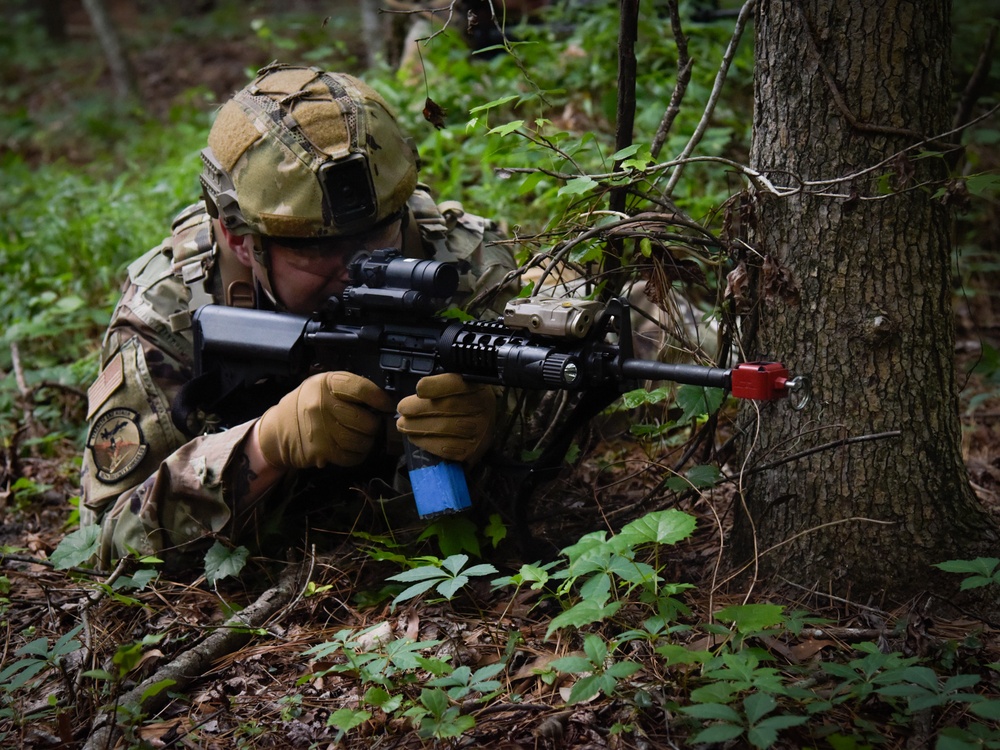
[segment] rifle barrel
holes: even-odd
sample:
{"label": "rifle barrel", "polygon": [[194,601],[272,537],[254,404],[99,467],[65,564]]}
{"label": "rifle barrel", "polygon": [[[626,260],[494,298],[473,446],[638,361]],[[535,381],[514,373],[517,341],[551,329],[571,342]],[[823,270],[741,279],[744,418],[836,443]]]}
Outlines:
{"label": "rifle barrel", "polygon": [[707,387],[729,388],[731,380],[731,370],[690,364],[673,364],[640,359],[626,359],[622,362],[621,369],[624,376],[631,379],[656,381],[667,380],[683,384]]}

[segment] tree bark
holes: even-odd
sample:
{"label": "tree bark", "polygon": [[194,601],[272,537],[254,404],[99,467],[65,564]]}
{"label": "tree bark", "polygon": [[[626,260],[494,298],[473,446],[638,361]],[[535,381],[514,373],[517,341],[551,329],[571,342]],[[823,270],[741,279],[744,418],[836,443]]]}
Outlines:
{"label": "tree bark", "polygon": [[760,188],[752,194],[746,263],[756,265],[754,310],[745,320],[750,352],[772,355],[812,380],[813,401],[799,413],[780,403],[742,409],[745,465],[766,464],[836,440],[898,431],[898,437],[848,442],[746,477],[734,520],[732,558],[769,584],[785,579],[856,600],[901,601],[929,589],[952,595],[959,580],[932,567],[935,562],[996,554],[999,532],[972,492],[961,455],[951,298],[949,214],[933,197],[932,182],[945,176],[943,158],[917,159],[916,144],[944,133],[949,127],[950,0],[757,0],[755,112],[751,165],[776,185],[801,188],[781,197]]}

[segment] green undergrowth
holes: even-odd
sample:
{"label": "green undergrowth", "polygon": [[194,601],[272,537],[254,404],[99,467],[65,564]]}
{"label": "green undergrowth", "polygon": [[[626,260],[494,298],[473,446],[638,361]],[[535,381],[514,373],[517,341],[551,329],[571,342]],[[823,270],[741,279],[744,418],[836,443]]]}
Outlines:
{"label": "green undergrowth", "polygon": [[[670,509],[646,514],[616,531],[587,533],[550,561],[521,565],[505,574],[468,554],[416,555],[409,546],[370,536],[359,538],[361,549],[389,571],[378,591],[354,591],[357,601],[368,600],[355,619],[282,653],[283,670],[290,666],[300,677],[281,682],[279,709],[242,723],[241,747],[269,747],[266,736],[284,736],[290,726],[314,716],[316,705],[328,705],[325,741],[360,747],[377,736],[413,734],[437,747],[479,742],[496,732],[491,716],[520,705],[546,705],[553,711],[593,711],[612,718],[600,731],[631,746],[641,743],[758,748],[900,748],[914,745],[944,750],[1000,747],[1000,667],[983,628],[967,628],[959,639],[934,635],[916,615],[885,620],[879,629],[852,629],[789,603],[728,597],[716,604],[707,589],[667,578],[666,563],[696,530],[696,519],[684,511]],[[178,633],[153,632],[111,648],[104,667],[76,673],[94,636],[77,623],[55,638],[20,632],[0,674],[0,732],[19,737],[28,723],[46,724],[87,705],[107,708],[133,684],[133,673],[146,656],[185,646]],[[139,598],[157,585],[156,560],[146,560],[139,573],[94,587],[92,597],[112,597],[122,611],[147,607]],[[1000,559],[942,561],[939,568],[961,577],[963,589],[1000,586]],[[136,746],[148,717],[136,705],[118,705],[117,721]],[[302,613],[330,594],[331,584],[312,582],[302,588]],[[254,630],[260,643],[281,646],[283,629]],[[46,704],[30,699],[43,683],[54,699]],[[218,579],[240,572],[216,559]],[[149,694],[172,689],[170,679],[150,684]],[[478,635],[473,641],[463,626],[472,618]],[[455,638],[467,641],[467,649],[454,649]],[[317,684],[328,698],[317,704]],[[914,651],[913,634],[919,633],[919,654]]]}

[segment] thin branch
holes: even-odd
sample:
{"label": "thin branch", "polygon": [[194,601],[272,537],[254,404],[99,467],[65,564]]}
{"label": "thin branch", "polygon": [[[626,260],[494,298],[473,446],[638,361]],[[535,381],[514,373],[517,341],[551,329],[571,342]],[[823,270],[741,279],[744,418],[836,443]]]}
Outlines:
{"label": "thin branch", "polygon": [[[734,57],[744,30],[753,12],[755,0],[748,0],[741,9],[733,33],[716,77],[709,99],[702,117],[695,130],[681,154],[679,160],[688,158],[703,136],[708,127],[716,105],[719,99],[730,66]],[[678,166],[673,172],[664,191],[667,195],[671,194],[681,176],[683,170]]]}
{"label": "thin branch", "polygon": [[988,77],[994,58],[994,49],[998,33],[998,25],[993,25],[990,29],[973,73],[965,88],[952,124],[955,129],[963,127],[970,118],[976,102],[981,94],[981,90]]}
{"label": "thin branch", "polygon": [[657,158],[675,119],[680,111],[680,105],[689,84],[693,67],[693,61],[689,56],[688,51],[687,38],[682,29],[678,5],[678,0],[670,0],[669,6],[672,30],[678,52],[678,72],[675,86],[670,101],[655,135],[651,145],[651,153],[654,159]]}
{"label": "thin branch", "polygon": [[898,430],[885,432],[845,438],[830,442],[786,456],[770,463],[754,467],[749,473],[760,473],[809,456],[818,453],[849,445],[899,437],[903,434]]}

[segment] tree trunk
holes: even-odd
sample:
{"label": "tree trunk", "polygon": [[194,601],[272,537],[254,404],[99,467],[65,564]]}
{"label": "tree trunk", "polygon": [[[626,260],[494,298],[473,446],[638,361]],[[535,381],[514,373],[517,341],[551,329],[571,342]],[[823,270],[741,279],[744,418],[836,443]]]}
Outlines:
{"label": "tree trunk", "polygon": [[122,48],[118,34],[105,4],[104,0],[83,0],[83,4],[90,19],[103,51],[110,70],[117,95],[121,99],[138,98],[138,91],[131,65]]}
{"label": "tree trunk", "polygon": [[[768,584],[785,579],[859,601],[902,600],[926,590],[953,592],[959,581],[930,567],[936,562],[996,554],[1000,534],[971,491],[961,453],[951,299],[949,215],[926,184],[945,176],[943,158],[916,159],[920,150],[902,151],[949,129],[950,0],[757,0],[755,118],[751,164],[776,185],[802,189],[783,197],[759,189],[751,196],[747,264],[756,263],[756,295],[747,355],[765,352],[812,379],[813,401],[798,413],[780,402],[742,411],[746,467],[780,464],[745,477],[734,521],[732,555]],[[837,178],[827,185],[803,183]]]}

